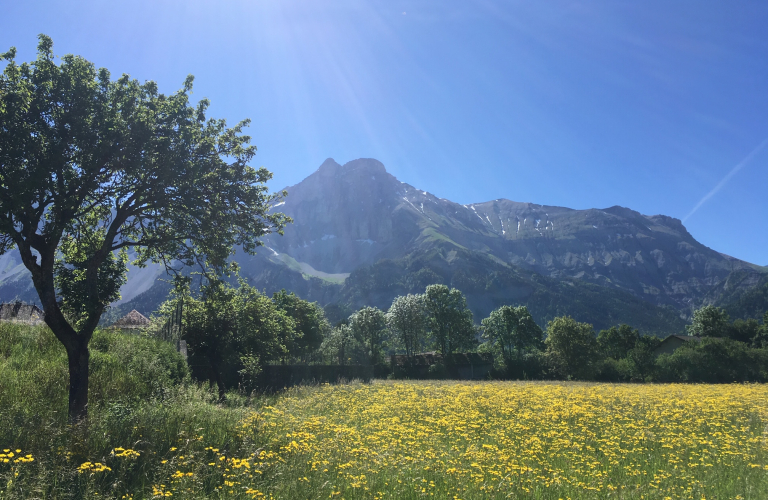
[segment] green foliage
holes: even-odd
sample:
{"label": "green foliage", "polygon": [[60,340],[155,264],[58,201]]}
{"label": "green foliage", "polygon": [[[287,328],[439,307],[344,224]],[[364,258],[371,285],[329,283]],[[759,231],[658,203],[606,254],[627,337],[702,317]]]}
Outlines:
{"label": "green foliage", "polygon": [[361,309],[349,317],[349,325],[354,336],[366,347],[368,358],[368,363],[374,365],[384,362],[383,345],[387,337],[387,323],[385,313],[374,307],[367,307]]}
{"label": "green foliage", "polygon": [[597,356],[597,342],[592,325],[578,322],[570,317],[557,317],[548,323],[545,342],[549,359],[555,373],[561,377],[588,380],[594,375]]}
{"label": "green foliage", "polygon": [[[66,413],[67,358],[66,352],[48,328],[0,322],[0,442],[34,446],[45,436],[37,436],[27,427],[40,425],[63,426],[67,424]],[[140,336],[114,332],[109,330],[96,330],[92,341],[93,351],[91,358],[91,407],[100,410],[118,405],[129,406],[151,399],[163,399],[173,392],[175,386],[188,378],[187,364],[171,344]]]}
{"label": "green foliage", "polygon": [[427,318],[423,295],[408,294],[404,296],[399,296],[394,299],[386,315],[387,324],[395,340],[405,351],[407,356],[412,356],[425,345],[426,337]]}
{"label": "green foliage", "polygon": [[[249,445],[238,432],[238,425],[254,409],[242,408],[236,395],[230,395],[229,407],[219,404],[215,394],[189,383],[186,364],[172,344],[141,336],[96,329],[92,340],[91,375],[92,388],[87,429],[70,426],[66,413],[67,356],[65,350],[48,328],[0,322],[0,444],[0,448],[13,447],[33,455],[36,460],[17,476],[7,466],[0,471],[3,476],[0,498],[57,498],[64,499],[97,498],[151,498],[153,484],[165,483],[177,464],[163,461],[179,454],[205,456],[205,448],[212,447],[233,452]],[[210,498],[222,483],[222,477],[212,478],[201,468],[197,498]],[[99,474],[77,473],[78,466],[87,461],[108,463],[112,470],[111,479]],[[133,448],[141,454],[133,459],[115,457],[113,450],[118,447]]]}
{"label": "green foliage", "polygon": [[317,303],[305,301],[292,293],[287,293],[284,289],[273,294],[272,300],[278,308],[294,321],[295,329],[295,334],[289,353],[292,357],[307,361],[312,354],[318,350],[324,338],[330,329],[323,310]]}
{"label": "green foliage", "polygon": [[726,338],[704,338],[699,342],[687,342],[671,354],[664,354],[659,357],[656,363],[656,379],[663,382],[674,381],[707,383],[756,382],[763,382],[768,381],[768,349],[753,349],[741,342]]}
{"label": "green foliage", "polygon": [[482,320],[483,336],[498,347],[507,366],[511,366],[514,358],[521,359],[524,352],[541,348],[543,332],[533,319],[526,306],[513,307],[509,306],[503,306],[491,312],[490,316]]}
{"label": "green foliage", "polygon": [[575,279],[565,281],[540,275],[522,268],[506,265],[479,252],[459,249],[454,252],[428,251],[416,251],[399,260],[381,260],[369,266],[356,269],[351,273],[340,293],[343,301],[357,307],[368,305],[386,309],[397,296],[423,293],[426,286],[433,284],[446,284],[461,291],[465,296],[468,305],[477,317],[482,318],[501,305],[513,303],[526,306],[541,327],[557,316],[570,315],[578,321],[591,323],[601,330],[622,323],[631,324],[646,333],[661,336],[678,333],[685,327],[685,323],[679,316],[679,312],[670,307],[659,307],[624,291],[588,283]]}
{"label": "green foliage", "polygon": [[626,358],[630,368],[630,375],[632,380],[643,381],[648,380],[652,375],[655,369],[656,361],[655,349],[660,345],[661,341],[658,337],[644,335],[638,338],[634,347],[628,351]]}
{"label": "green foliage", "polygon": [[726,333],[729,338],[751,345],[759,341],[762,326],[758,321],[752,318],[746,319],[748,320],[736,319],[729,327]]}
{"label": "green foliage", "polygon": [[630,350],[634,348],[640,337],[639,331],[630,327],[629,325],[623,324],[618,326],[614,326],[606,330],[602,330],[598,333],[597,340],[601,353],[605,356],[618,360],[626,357]]}
{"label": "green foliage", "polygon": [[140,82],[124,75],[113,81],[108,70],[100,69],[81,57],[66,54],[57,65],[50,38],[41,34],[36,61],[16,65],[14,48],[1,56],[7,62],[0,79],[0,149],[3,157],[0,172],[0,255],[17,247],[45,311],[46,322],[66,348],[70,361],[70,415],[74,420],[85,416],[88,400],[88,344],[106,306],[116,298],[120,285],[125,280],[126,258],[122,250],[133,247],[139,267],[149,261],[185,265],[202,263],[218,272],[229,269],[228,259],[235,245],[252,254],[266,233],[280,231],[290,219],[269,209],[280,195],[269,194],[264,183],[272,176],[269,171],[248,166],[256,151],[243,131],[246,120],[229,129],[224,120],[206,119],[207,99],[192,107],[189,102],[193,78],[188,76],[181,90],[169,96],[159,93],[155,81]]}
{"label": "green foliage", "polygon": [[428,315],[428,328],[435,347],[442,355],[447,356],[461,349],[467,349],[472,347],[475,341],[474,336],[475,331],[472,320],[472,314],[466,304],[466,299],[460,291],[454,288],[450,289],[444,285],[431,285],[426,288],[424,296],[425,307]]}
{"label": "green foliage", "polygon": [[365,347],[354,334],[352,329],[349,325],[341,324],[332,329],[328,336],[324,340],[320,348],[326,362],[337,363],[342,366],[366,363],[369,359],[365,351]]}
{"label": "green foliage", "polygon": [[709,305],[694,311],[691,325],[686,325],[686,329],[689,335],[708,337],[722,337],[727,335],[730,318],[728,314],[724,309]]}
{"label": "green foliage", "polygon": [[[247,384],[253,381],[260,371],[260,364],[287,357],[296,337],[295,322],[271,300],[257,290],[241,281],[238,288],[233,288],[223,281],[212,279],[204,285],[200,299],[187,296],[184,300],[184,336],[190,350],[190,363],[193,368],[193,373],[198,379],[209,380],[217,385],[220,397],[224,398],[226,390],[238,382]],[[240,380],[235,379],[234,373],[242,375]]]}

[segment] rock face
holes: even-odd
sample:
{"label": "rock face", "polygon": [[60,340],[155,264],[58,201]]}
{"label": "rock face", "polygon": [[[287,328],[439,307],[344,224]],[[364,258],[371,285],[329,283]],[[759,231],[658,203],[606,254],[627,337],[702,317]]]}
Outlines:
{"label": "rock face", "polygon": [[704,299],[710,289],[727,279],[731,272],[745,269],[762,273],[759,267],[721,254],[697,242],[677,219],[661,215],[646,216],[630,209],[616,206],[604,209],[575,210],[500,199],[466,206],[457,204],[400,182],[388,173],[380,162],[372,159],[360,159],[341,165],[328,158],[317,171],[297,185],[287,188],[288,196],[276,209],[293,217],[296,222],[287,228],[284,237],[269,237],[270,248],[320,272],[342,275],[384,259],[396,259],[435,248],[483,253],[506,265],[523,268],[554,279],[571,278],[628,292],[653,304],[671,306],[686,315]]}

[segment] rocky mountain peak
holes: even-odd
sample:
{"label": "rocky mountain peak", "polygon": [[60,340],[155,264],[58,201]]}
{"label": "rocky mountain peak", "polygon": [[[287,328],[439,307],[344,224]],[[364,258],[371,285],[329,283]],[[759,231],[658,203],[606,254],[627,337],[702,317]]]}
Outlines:
{"label": "rocky mountain peak", "polygon": [[325,178],[332,177],[342,177],[371,175],[371,176],[388,174],[383,164],[376,159],[364,158],[353,160],[341,165],[332,158],[327,158],[315,173]]}

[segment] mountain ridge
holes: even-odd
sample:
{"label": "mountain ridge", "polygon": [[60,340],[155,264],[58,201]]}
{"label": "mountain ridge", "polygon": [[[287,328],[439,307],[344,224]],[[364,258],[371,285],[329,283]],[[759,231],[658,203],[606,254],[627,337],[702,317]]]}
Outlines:
{"label": "mountain ridge", "polygon": [[[272,234],[264,237],[264,248],[255,256],[235,253],[244,278],[269,293],[285,288],[322,305],[351,309],[364,305],[388,306],[395,294],[423,292],[423,287],[435,281],[462,289],[478,319],[505,302],[526,303],[538,311],[541,323],[554,314],[568,314],[601,326],[613,321],[633,321],[654,332],[678,332],[693,309],[707,303],[734,303],[734,287],[725,286],[733,273],[755,274],[759,278],[739,279],[738,297],[750,297],[748,283],[760,283],[766,269],[717,252],[696,241],[679,219],[660,214],[648,216],[622,206],[581,210],[501,199],[463,205],[439,197],[394,178],[380,161],[366,157],[341,165],[331,158],[301,182],[285,188],[288,194],[272,207],[294,218],[283,236]],[[107,318],[130,306],[148,315],[166,285],[156,283],[161,270],[146,270],[139,284],[132,269],[128,289],[136,295],[124,297]],[[0,257],[0,299],[23,288],[18,267],[6,256]]]}

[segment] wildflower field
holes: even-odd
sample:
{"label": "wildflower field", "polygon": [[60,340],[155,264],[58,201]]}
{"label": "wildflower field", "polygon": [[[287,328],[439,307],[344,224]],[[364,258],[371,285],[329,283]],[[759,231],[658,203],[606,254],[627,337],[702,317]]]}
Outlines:
{"label": "wildflower field", "polygon": [[[180,428],[175,436],[164,436],[169,448],[138,440],[135,449],[119,447],[80,463],[72,476],[83,496],[127,498],[399,498],[627,498],[763,499],[768,497],[768,387],[761,385],[626,385],[565,383],[437,382],[384,382],[295,388],[259,406],[238,409],[228,429]],[[0,459],[8,480],[25,482],[40,474],[35,455],[9,448]]]}

